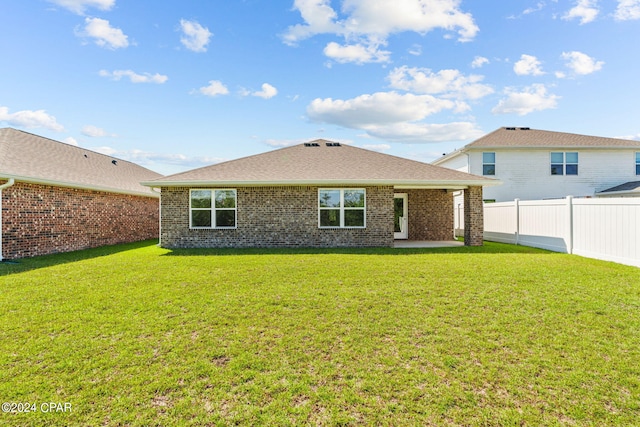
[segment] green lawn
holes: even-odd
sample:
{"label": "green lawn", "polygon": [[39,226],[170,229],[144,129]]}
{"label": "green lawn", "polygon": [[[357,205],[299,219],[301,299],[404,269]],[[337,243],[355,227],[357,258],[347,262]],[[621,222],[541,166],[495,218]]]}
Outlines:
{"label": "green lawn", "polygon": [[[0,425],[172,426],[177,425],[312,425],[621,426],[640,425],[640,269],[568,255],[492,243],[480,248],[324,250],[166,250],[148,242],[24,260],[17,264],[0,264],[0,402],[36,403],[35,413],[0,413]],[[69,404],[71,411],[52,412]]]}

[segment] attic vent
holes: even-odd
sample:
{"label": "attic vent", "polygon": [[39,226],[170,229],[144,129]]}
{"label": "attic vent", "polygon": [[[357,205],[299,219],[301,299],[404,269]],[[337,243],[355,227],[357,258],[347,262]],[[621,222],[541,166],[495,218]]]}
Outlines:
{"label": "attic vent", "polygon": [[331,147],[340,147],[341,145],[340,143],[336,142],[328,142],[327,141],[326,146]]}
{"label": "attic vent", "polygon": [[516,130],[516,128],[514,127],[506,127],[505,130],[509,130],[513,131],[511,130]]}
{"label": "attic vent", "polygon": [[521,127],[518,129],[523,130],[530,130],[530,128],[528,127]]}
{"label": "attic vent", "polygon": [[321,145],[317,143],[304,143],[304,146],[307,147],[318,147]]}
{"label": "attic vent", "polygon": [[110,162],[114,165],[117,165],[117,160],[112,160],[112,162]]}

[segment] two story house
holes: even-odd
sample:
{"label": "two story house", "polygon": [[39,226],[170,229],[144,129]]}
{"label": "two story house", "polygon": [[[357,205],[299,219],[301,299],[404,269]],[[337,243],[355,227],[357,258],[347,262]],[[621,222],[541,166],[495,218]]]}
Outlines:
{"label": "two story house", "polygon": [[575,197],[632,196],[640,194],[636,189],[640,183],[640,141],[619,139],[531,129],[526,127],[504,127],[496,130],[463,147],[436,160],[432,164],[468,173],[499,179],[504,185],[484,188],[483,198],[485,202],[502,202],[516,199],[527,200],[563,198],[570,195]]}

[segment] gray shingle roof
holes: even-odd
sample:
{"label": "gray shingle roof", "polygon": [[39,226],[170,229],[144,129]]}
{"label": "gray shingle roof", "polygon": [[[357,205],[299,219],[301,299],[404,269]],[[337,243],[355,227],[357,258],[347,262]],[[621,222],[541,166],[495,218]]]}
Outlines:
{"label": "gray shingle roof", "polygon": [[640,148],[640,141],[584,135],[516,127],[517,128],[500,128],[465,146],[465,148],[497,148],[501,147],[520,148],[576,148],[580,147],[589,148],[619,148],[623,147],[636,148]]}
{"label": "gray shingle roof", "polygon": [[629,182],[613,187],[601,191],[598,193],[620,192],[640,191],[640,181],[631,181],[633,182]]}
{"label": "gray shingle roof", "polygon": [[345,145],[331,146],[331,141],[317,140],[312,142],[317,146],[298,145],[221,163],[145,182],[142,184],[152,186],[217,185],[272,185],[315,184],[320,185],[343,184],[399,185],[436,185],[445,188],[452,188],[456,185],[496,185],[498,181],[420,162]]}
{"label": "gray shingle roof", "polygon": [[0,178],[13,178],[20,181],[86,189],[158,197],[148,188],[140,185],[140,181],[155,179],[162,175],[130,162],[25,132],[10,128],[2,128],[0,132]]}

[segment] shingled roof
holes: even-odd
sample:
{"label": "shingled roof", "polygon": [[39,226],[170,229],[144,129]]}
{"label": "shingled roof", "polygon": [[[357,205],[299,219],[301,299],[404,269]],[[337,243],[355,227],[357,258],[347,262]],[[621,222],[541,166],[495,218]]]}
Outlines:
{"label": "shingled roof", "polygon": [[142,184],[154,187],[169,186],[214,185],[222,186],[277,185],[385,185],[451,188],[462,188],[469,186],[497,185],[499,181],[398,157],[324,140],[317,140],[311,142],[217,164],[145,182]]}
{"label": "shingled roof", "polygon": [[0,179],[12,178],[18,181],[110,192],[158,197],[151,189],[140,185],[140,181],[155,179],[162,175],[130,162],[11,128],[1,128],[0,133]]}
{"label": "shingled roof", "polygon": [[621,147],[640,148],[640,141],[584,135],[516,127],[500,128],[469,144],[464,148],[499,148],[503,147],[518,148],[602,148]]}

